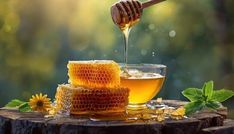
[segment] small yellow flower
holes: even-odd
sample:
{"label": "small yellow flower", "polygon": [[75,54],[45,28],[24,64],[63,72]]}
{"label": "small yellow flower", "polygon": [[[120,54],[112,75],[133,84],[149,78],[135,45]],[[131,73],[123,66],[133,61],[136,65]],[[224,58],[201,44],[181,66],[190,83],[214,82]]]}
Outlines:
{"label": "small yellow flower", "polygon": [[31,96],[33,97],[29,100],[29,104],[33,111],[44,112],[44,113],[48,111],[49,108],[51,108],[51,102],[49,97],[48,99],[46,94],[44,95],[43,96],[41,92],[38,96],[38,94],[34,95]]}

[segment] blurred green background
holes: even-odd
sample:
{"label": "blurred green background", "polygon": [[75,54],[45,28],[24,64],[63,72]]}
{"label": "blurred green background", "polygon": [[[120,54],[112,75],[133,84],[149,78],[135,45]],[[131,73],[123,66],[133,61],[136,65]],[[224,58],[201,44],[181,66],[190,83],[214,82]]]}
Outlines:
{"label": "blurred green background", "polygon": [[[73,60],[112,59],[118,62],[123,62],[123,39],[122,34],[118,28],[114,25],[111,18],[109,9],[115,0],[49,0],[0,0],[0,106],[4,106],[7,102],[14,98],[26,100],[31,97],[32,94],[41,92],[46,93],[53,99],[57,84],[67,83],[67,61]],[[203,83],[209,80],[214,80],[216,89],[225,88],[234,90],[234,12],[233,8],[234,4],[234,0],[169,0],[145,10],[141,20],[132,30],[130,35],[129,54],[129,63],[158,63],[167,65],[168,69],[167,78],[163,88],[158,96],[167,99],[177,99],[186,100],[181,94],[182,90],[188,87],[201,87]],[[234,117],[234,98],[223,104],[230,108],[230,116]]]}

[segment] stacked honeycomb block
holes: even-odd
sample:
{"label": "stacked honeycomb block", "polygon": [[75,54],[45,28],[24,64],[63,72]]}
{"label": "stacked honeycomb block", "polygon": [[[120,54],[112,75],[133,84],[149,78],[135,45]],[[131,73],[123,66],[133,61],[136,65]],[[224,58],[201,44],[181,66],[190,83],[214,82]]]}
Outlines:
{"label": "stacked honeycomb block", "polygon": [[[128,103],[128,98],[129,90],[126,88],[90,88],[78,86],[76,87],[69,84],[65,84],[67,85],[59,85],[58,90],[58,96],[56,99],[58,100],[57,103],[61,110],[66,110],[67,106],[71,105],[70,106],[70,110],[69,108],[71,114],[82,114],[103,113],[120,112],[124,112],[125,108]],[[66,97],[70,97],[70,99],[68,98]]]}
{"label": "stacked honeycomb block", "polygon": [[73,95],[72,89],[68,84],[64,85],[66,84],[60,84],[62,85],[58,85],[55,97],[56,101],[56,111],[62,113],[70,112],[71,103],[72,93]]}
{"label": "stacked honeycomb block", "polygon": [[112,88],[118,86],[119,86],[120,80],[120,69],[119,65],[115,62],[106,60],[107,61],[101,60],[96,60],[92,61],[69,61],[68,65],[68,69],[69,83],[75,86],[82,86],[100,88]]}
{"label": "stacked honeycomb block", "polygon": [[99,114],[108,113],[125,112],[128,101],[129,89],[120,86],[120,68],[118,64],[113,61],[106,61],[100,60],[98,61],[69,61],[68,65],[68,69],[69,83],[71,84],[63,84],[58,86],[56,96],[56,104],[58,111],[68,111],[72,114]]}

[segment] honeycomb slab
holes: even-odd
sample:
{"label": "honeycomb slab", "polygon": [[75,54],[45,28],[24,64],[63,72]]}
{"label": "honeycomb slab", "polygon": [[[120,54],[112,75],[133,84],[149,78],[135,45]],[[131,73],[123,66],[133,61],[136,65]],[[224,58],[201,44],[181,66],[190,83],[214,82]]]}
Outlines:
{"label": "honeycomb slab", "polygon": [[70,114],[76,115],[81,114],[97,114],[110,113],[125,112],[128,101],[129,90],[126,88],[116,87],[118,88],[90,88],[78,86],[73,86],[69,84],[65,84],[67,85],[61,85],[57,88],[56,101],[58,104],[59,108],[61,108],[60,110],[66,109],[69,107]]}
{"label": "honeycomb slab", "polygon": [[120,84],[120,69],[119,65],[115,62],[111,60],[95,60],[91,61],[69,61],[67,66],[68,68],[69,83],[72,85],[77,86],[81,86],[99,88],[114,88],[119,86]]}

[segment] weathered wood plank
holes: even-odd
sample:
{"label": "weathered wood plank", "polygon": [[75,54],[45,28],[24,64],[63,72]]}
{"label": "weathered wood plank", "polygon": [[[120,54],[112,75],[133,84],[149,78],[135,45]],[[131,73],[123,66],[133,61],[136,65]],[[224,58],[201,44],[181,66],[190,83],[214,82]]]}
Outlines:
{"label": "weathered wood plank", "polygon": [[[90,134],[105,134],[109,133],[114,134],[124,133],[133,134],[149,133],[160,134],[194,134],[198,133],[205,134],[213,134],[213,132],[217,133],[218,131],[222,132],[232,132],[233,130],[234,123],[228,122],[224,122],[225,117],[219,114],[215,113],[206,112],[194,114],[193,116],[187,119],[179,120],[167,120],[163,122],[137,120],[138,121],[93,121],[86,118],[69,117],[55,118],[50,119],[44,118],[44,114],[34,112],[26,113],[21,113],[16,110],[8,110],[0,109],[0,134],[63,134],[85,133]],[[176,101],[167,99],[165,103],[170,104],[174,106],[180,106],[185,104],[187,102]]]}
{"label": "weathered wood plank", "polygon": [[202,134],[234,134],[234,120],[227,119],[226,121],[225,119],[223,126],[220,126],[207,128],[201,129],[203,130],[199,133]]}

